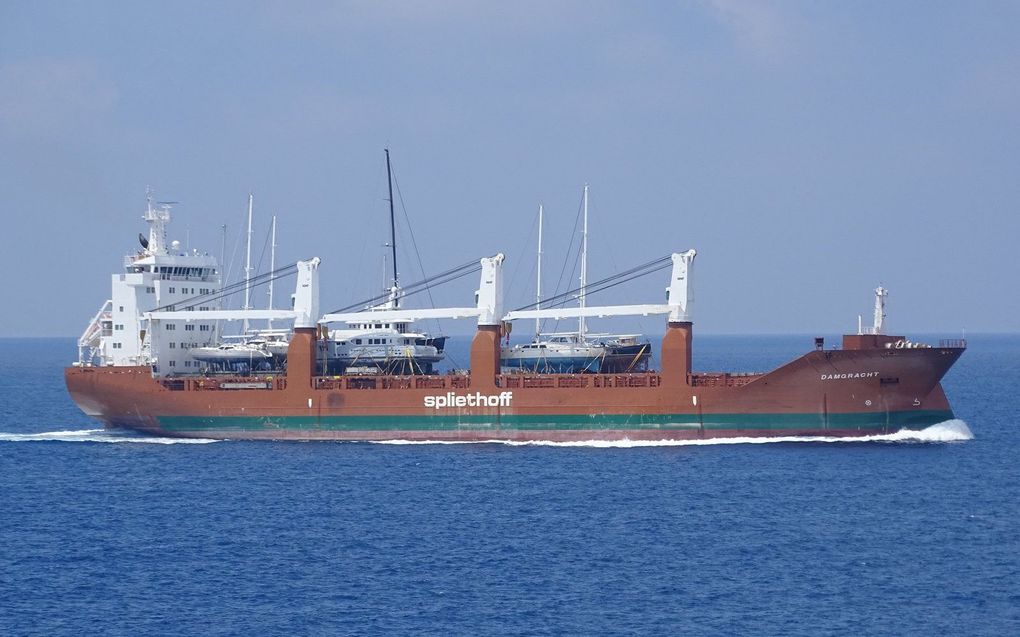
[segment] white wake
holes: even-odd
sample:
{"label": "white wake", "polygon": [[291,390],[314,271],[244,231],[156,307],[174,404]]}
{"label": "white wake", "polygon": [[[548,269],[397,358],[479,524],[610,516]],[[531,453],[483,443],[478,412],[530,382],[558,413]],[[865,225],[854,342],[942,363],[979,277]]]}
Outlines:
{"label": "white wake", "polygon": [[[620,440],[561,441],[449,440],[440,441],[398,440],[372,441],[378,444],[405,445],[468,444],[501,444],[511,446],[534,446],[616,448],[723,445],[786,443],[797,442],[806,443],[948,443],[972,440],[974,436],[967,424],[961,420],[949,420],[918,431],[903,430],[895,433],[857,436],[853,437],[807,436],[742,437],[683,440]],[[160,437],[101,429],[28,433],[0,432],[0,442],[38,442],[43,441],[111,443],[170,444],[205,444],[219,441],[214,439]]]}
{"label": "white wake", "polygon": [[32,433],[18,433],[0,432],[0,442],[30,442],[47,441],[70,442],[114,443],[167,444],[202,444],[216,442],[218,440],[210,439],[175,438],[142,435],[137,433],[112,431],[103,429],[88,429],[90,430],[59,431]]}
{"label": "white wake", "polygon": [[798,442],[803,443],[859,443],[863,442],[892,443],[944,443],[968,441],[974,438],[973,433],[964,421],[955,419],[933,425],[918,431],[902,430],[894,433],[856,436],[852,437],[814,436],[739,437],[684,440],[625,440],[605,441],[601,440],[579,441],[509,441],[499,440],[477,441],[431,441],[401,440],[375,441],[379,444],[411,445],[420,444],[502,444],[510,446],[536,446],[614,448],[726,445],[784,443]]}

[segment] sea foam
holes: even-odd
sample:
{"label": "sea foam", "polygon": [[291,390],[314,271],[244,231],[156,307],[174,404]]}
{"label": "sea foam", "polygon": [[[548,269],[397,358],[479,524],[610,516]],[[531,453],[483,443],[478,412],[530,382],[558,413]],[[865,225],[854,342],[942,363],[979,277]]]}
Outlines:
{"label": "sea foam", "polygon": [[819,436],[738,437],[683,440],[633,440],[545,441],[540,440],[526,441],[483,440],[469,441],[433,441],[399,440],[375,441],[379,444],[413,445],[418,444],[502,444],[510,446],[536,446],[614,448],[727,445],[750,444],[789,443],[934,443],[962,442],[974,439],[973,433],[963,420],[949,420],[928,427],[922,430],[903,430],[889,434],[879,434],[848,437]]}
{"label": "sea foam", "polygon": [[59,431],[28,433],[20,433],[0,432],[0,442],[36,442],[45,441],[68,442],[114,443],[169,444],[201,444],[218,442],[212,439],[174,438],[142,435],[130,432],[121,432],[102,429],[90,429],[89,430]]}
{"label": "sea foam", "polygon": [[[684,440],[614,440],[562,441],[446,440],[440,441],[402,440],[372,441],[376,444],[405,445],[467,444],[501,444],[509,446],[540,446],[606,448],[623,448],[788,443],[948,443],[972,440],[974,436],[967,424],[961,420],[949,420],[921,430],[902,430],[894,433],[857,436],[852,437],[812,436],[739,437]],[[160,437],[101,429],[21,433],[0,432],[0,442],[43,442],[47,441],[64,442],[167,444],[205,444],[219,441],[214,439]]]}

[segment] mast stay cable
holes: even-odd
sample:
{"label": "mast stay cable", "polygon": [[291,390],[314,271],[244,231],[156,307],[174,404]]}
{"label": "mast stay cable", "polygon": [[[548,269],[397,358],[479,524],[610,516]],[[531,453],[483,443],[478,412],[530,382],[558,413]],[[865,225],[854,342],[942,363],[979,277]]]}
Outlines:
{"label": "mast stay cable", "polygon": [[[481,268],[479,261],[473,260],[411,284],[401,289],[404,297],[424,291],[429,288],[456,280],[465,276],[479,272]],[[329,313],[342,313],[361,308],[386,300],[389,293],[378,295],[346,306]]]}
{"label": "mast stay cable", "polygon": [[[624,283],[668,268],[671,264],[671,256],[667,255],[642,264],[586,285],[587,291],[594,293],[603,291]],[[542,299],[541,303],[547,308],[559,307],[573,300],[574,296],[580,291],[580,287]],[[515,309],[514,311],[522,311],[534,308],[539,303],[532,303]]]}
{"label": "mast stay cable", "polygon": [[[242,280],[222,287],[219,291],[196,295],[171,304],[169,304],[155,308],[151,312],[169,311],[178,306],[192,306],[221,299],[243,291],[246,281]],[[297,272],[297,262],[281,267],[274,271],[258,275],[248,280],[247,284],[251,287],[265,284],[272,280],[276,280],[291,276]]]}

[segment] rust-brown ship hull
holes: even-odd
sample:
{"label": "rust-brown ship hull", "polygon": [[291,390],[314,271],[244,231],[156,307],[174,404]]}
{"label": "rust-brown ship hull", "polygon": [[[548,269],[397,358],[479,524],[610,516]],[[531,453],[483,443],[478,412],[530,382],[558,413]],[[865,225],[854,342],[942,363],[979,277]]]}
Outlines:
{"label": "rust-brown ship hull", "polygon": [[235,379],[193,377],[157,380],[148,367],[68,368],[65,374],[70,395],[83,410],[113,428],[127,428],[168,436],[244,439],[480,441],[667,440],[744,436],[851,436],[922,428],[954,417],[939,380],[964,351],[962,347],[899,349],[882,347],[813,351],[769,373],[760,375],[690,374],[690,324],[671,325],[663,344],[663,373],[611,374],[496,374],[499,331],[480,330],[472,350],[472,375],[324,377],[313,374],[312,334],[295,335],[288,375]]}

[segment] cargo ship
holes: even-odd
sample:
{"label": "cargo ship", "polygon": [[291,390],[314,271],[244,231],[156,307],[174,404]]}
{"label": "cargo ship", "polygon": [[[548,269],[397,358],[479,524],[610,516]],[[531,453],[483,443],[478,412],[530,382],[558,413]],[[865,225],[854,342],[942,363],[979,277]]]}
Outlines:
{"label": "cargo ship", "polygon": [[[65,370],[66,386],[76,405],[111,428],[125,428],[163,436],[232,439],[475,441],[536,441],[673,440],[746,436],[857,436],[923,428],[955,417],[939,381],[966,349],[964,340],[946,340],[933,347],[884,333],[885,290],[876,291],[874,326],[845,336],[838,348],[827,348],[821,338],[803,355],[767,373],[711,373],[692,370],[694,249],[652,262],[671,272],[664,304],[509,310],[503,308],[503,254],[479,259],[480,282],[473,307],[375,310],[372,319],[395,322],[442,318],[470,318],[478,324],[470,349],[470,369],[441,374],[395,375],[328,375],[318,366],[317,352],[330,324],[363,320],[361,313],[319,313],[318,258],[295,263],[297,278],[291,310],[222,310],[202,304],[202,296],[176,300],[172,305],[141,302],[150,288],[173,285],[175,278],[197,274],[175,268],[174,261],[195,256],[152,255],[130,262],[128,275],[114,276],[114,299],[133,295],[135,318],[116,324],[129,327],[103,332],[99,349],[83,349],[77,362]],[[503,373],[500,363],[502,339],[512,321],[521,319],[599,317],[624,315],[665,315],[658,370],[623,373]],[[293,320],[285,371],[245,376],[203,374],[181,364],[180,335],[196,333],[193,327],[243,319]],[[131,359],[95,356],[95,352],[117,353],[126,349],[134,353]],[[211,275],[215,265],[203,260]]]}

